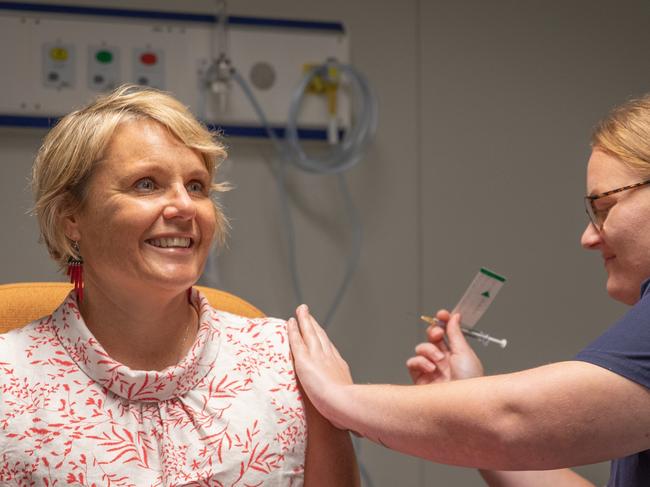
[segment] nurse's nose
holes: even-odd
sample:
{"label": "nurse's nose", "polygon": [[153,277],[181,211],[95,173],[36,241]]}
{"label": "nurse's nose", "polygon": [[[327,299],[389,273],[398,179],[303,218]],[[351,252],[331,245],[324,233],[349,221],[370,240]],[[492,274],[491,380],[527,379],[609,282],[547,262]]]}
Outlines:
{"label": "nurse's nose", "polygon": [[602,236],[600,231],[594,226],[592,222],[589,222],[583,233],[581,237],[581,246],[586,249],[597,249],[602,242]]}

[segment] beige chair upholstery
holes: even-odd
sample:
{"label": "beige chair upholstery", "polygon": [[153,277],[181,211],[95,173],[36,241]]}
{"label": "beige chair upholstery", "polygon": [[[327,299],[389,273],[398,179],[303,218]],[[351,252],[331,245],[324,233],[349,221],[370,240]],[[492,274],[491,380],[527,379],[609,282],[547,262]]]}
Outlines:
{"label": "beige chair upholstery", "polygon": [[[71,284],[56,282],[31,282],[0,285],[0,333],[4,333],[10,330],[24,325],[34,320],[49,314],[61,303],[67,294],[72,288]],[[266,316],[259,309],[241,298],[226,292],[202,286],[194,286],[203,293],[214,308],[251,318]]]}

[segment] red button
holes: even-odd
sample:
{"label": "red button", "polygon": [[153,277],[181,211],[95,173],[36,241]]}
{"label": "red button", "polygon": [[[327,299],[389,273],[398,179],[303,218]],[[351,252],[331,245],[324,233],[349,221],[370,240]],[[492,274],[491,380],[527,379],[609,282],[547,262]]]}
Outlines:
{"label": "red button", "polygon": [[140,60],[142,64],[148,65],[152,65],[156,63],[157,61],[157,56],[153,53],[144,53],[140,56]]}

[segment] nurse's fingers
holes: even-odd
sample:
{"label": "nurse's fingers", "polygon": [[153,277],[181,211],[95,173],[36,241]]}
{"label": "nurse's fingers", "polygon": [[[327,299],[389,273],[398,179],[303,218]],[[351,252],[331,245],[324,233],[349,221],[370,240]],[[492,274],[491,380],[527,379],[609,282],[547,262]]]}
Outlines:
{"label": "nurse's fingers", "polygon": [[445,340],[446,329],[442,326],[438,325],[430,325],[427,329],[427,337],[428,341],[434,344],[441,350],[448,353],[449,349]]}
{"label": "nurse's fingers", "polygon": [[322,350],[334,352],[336,349],[329,339],[326,333],[313,316],[309,311],[308,307],[304,304],[298,307],[297,312],[304,317],[304,319],[310,323],[311,327],[318,339],[320,343]]}
{"label": "nurse's fingers", "polygon": [[293,354],[295,358],[301,358],[303,354],[307,353],[307,347],[300,331],[298,323],[295,318],[291,317],[287,322],[288,340],[289,338],[290,347]]}
{"label": "nurse's fingers", "polygon": [[318,351],[322,352],[324,348],[323,348],[320,337],[319,337],[314,325],[315,321],[311,317],[308,311],[308,307],[302,303],[296,310],[296,315],[299,328],[302,339],[308,350],[316,352]]}
{"label": "nurse's fingers", "polygon": [[424,357],[430,361],[436,363],[441,362],[447,358],[447,354],[446,354],[438,347],[431,343],[427,342],[425,343],[421,343],[416,346],[415,349],[416,354]]}

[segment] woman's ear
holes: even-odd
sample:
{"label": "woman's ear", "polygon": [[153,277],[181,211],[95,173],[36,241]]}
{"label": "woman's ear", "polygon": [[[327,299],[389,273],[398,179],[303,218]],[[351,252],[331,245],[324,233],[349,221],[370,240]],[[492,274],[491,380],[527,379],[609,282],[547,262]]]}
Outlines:
{"label": "woman's ear", "polygon": [[81,206],[76,199],[71,193],[67,193],[59,203],[59,209],[58,213],[59,223],[65,235],[69,240],[77,242],[81,240],[80,221],[79,215],[80,217]]}
{"label": "woman's ear", "polygon": [[77,214],[72,213],[62,217],[62,223],[64,232],[67,238],[73,241],[77,242],[81,240],[81,234],[79,230],[79,224]]}

